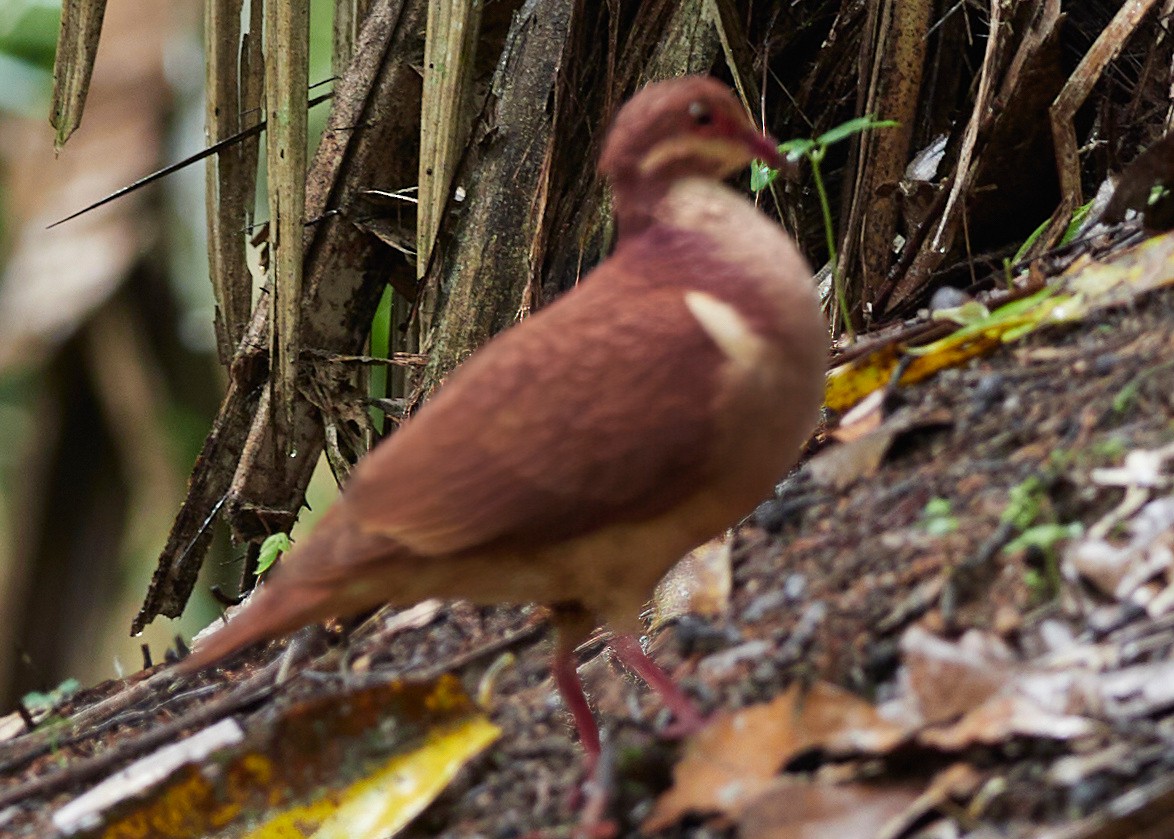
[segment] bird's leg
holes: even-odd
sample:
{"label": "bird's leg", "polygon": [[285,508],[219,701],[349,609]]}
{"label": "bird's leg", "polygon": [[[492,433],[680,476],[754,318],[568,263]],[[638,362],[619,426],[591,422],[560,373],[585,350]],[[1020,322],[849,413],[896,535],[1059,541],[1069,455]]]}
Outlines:
{"label": "bird's leg", "polygon": [[601,751],[601,744],[599,730],[592,711],[589,705],[577,672],[573,641],[567,643],[565,633],[559,632],[552,668],[556,684],[566,706],[574,721],[581,744],[586,754],[586,765],[588,778],[594,774]]}
{"label": "bird's leg", "polygon": [[582,788],[572,793],[571,808],[579,811],[580,820],[573,833],[573,839],[606,839],[615,835],[617,826],[604,815],[611,800],[612,782],[610,771],[609,754],[603,751],[599,729],[578,675],[574,651],[579,642],[588,635],[594,624],[592,616],[579,607],[570,604],[552,607],[552,619],[556,627],[556,642],[552,668],[553,675],[565,705],[573,718],[585,756],[584,765],[586,777]]}
{"label": "bird's leg", "polygon": [[608,757],[604,756],[598,727],[587,700],[577,673],[573,651],[575,644],[564,642],[565,635],[560,632],[552,668],[555,679],[564,702],[574,720],[585,755],[584,764],[586,777],[582,787],[571,792],[569,802],[572,809],[579,811],[579,822],[572,834],[573,839],[604,839],[615,835],[615,824],[604,817],[611,798],[611,779]]}
{"label": "bird's leg", "polygon": [[616,655],[624,665],[634,672],[659,695],[663,703],[674,715],[676,722],[665,731],[671,736],[685,736],[699,731],[704,725],[704,717],[697,708],[695,703],[652,658],[645,653],[637,637],[631,634],[617,634],[610,639],[609,644]]}

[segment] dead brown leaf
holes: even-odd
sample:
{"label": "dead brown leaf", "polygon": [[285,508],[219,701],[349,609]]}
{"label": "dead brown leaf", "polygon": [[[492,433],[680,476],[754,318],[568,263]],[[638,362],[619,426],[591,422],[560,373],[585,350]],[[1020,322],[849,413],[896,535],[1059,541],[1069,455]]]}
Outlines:
{"label": "dead brown leaf", "polygon": [[949,721],[977,707],[1006,686],[1014,671],[1010,652],[995,636],[984,636],[976,632],[966,633],[958,643],[950,643],[914,625],[904,634],[901,644],[909,685],[923,720],[928,724]]}
{"label": "dead brown leaf", "polygon": [[748,839],[875,839],[884,825],[905,812],[918,797],[916,791],[905,786],[855,784],[831,785],[786,779],[776,782],[771,788],[748,803],[739,822],[739,836]]}
{"label": "dead brown leaf", "polygon": [[794,757],[816,748],[837,756],[855,753],[883,753],[893,748],[907,736],[904,728],[881,717],[870,703],[843,689],[827,683],[818,683],[805,692],[796,684],[771,702],[717,715],[688,745],[684,756],[674,770],[674,786],[661,796],[642,828],[650,832],[670,826],[687,813],[720,813],[737,817],[750,800],[774,786],[776,774]]}
{"label": "dead brown leaf", "polygon": [[[937,411],[924,415],[919,415],[910,410],[899,411],[874,430],[861,434],[849,432],[850,442],[823,451],[809,462],[806,468],[816,483],[822,486],[838,489],[843,489],[860,479],[874,474],[895,441],[903,435],[917,430],[949,425],[952,419],[946,411]],[[872,420],[862,419],[865,424],[870,424]]]}
{"label": "dead brown leaf", "polygon": [[654,632],[669,621],[688,614],[709,617],[720,617],[728,611],[732,580],[729,539],[724,537],[711,540],[690,552],[672,568],[656,587],[653,597],[650,631]]}
{"label": "dead brown leaf", "polygon": [[916,739],[921,744],[945,750],[957,750],[976,744],[999,744],[1017,736],[1064,740],[1090,735],[1097,730],[1097,723],[1085,716],[1090,685],[1080,672],[1058,669],[1032,668],[1016,663],[1010,650],[995,636],[971,630],[957,644],[938,638],[916,626],[907,631],[902,643],[905,663],[903,678],[907,692],[885,711],[890,718],[902,717],[920,729]]}

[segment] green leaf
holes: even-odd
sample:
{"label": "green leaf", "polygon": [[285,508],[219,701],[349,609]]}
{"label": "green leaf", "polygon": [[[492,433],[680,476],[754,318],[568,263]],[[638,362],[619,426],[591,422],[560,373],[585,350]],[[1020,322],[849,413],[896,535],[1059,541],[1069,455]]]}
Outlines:
{"label": "green leaf", "polygon": [[991,315],[990,310],[979,301],[971,300],[959,306],[940,309],[933,312],[932,319],[936,321],[950,321],[962,326],[968,326],[987,322]]}
{"label": "green leaf", "polygon": [[816,141],[809,138],[797,138],[781,143],[778,147],[778,152],[792,160],[797,160],[802,157],[807,155],[816,145]]}
{"label": "green leaf", "polygon": [[828,146],[834,144],[858,133],[874,129],[899,126],[899,122],[891,120],[875,120],[871,114],[851,119],[815,138],[815,144],[822,146]]}
{"label": "green leaf", "polygon": [[77,679],[72,677],[64,680],[56,687],[47,692],[33,691],[23,695],[21,702],[29,711],[50,711],[81,689],[81,684]]}
{"label": "green leaf", "polygon": [[1025,255],[1040,237],[1048,226],[1050,219],[1040,224],[1028,237],[1017,251],[1011,261],[1013,265],[1021,262]]}
{"label": "green leaf", "polygon": [[958,522],[952,511],[952,505],[949,499],[938,497],[934,497],[927,502],[921,514],[921,526],[928,535],[938,537],[947,535],[958,530]]}
{"label": "green leaf", "polygon": [[1089,201],[1075,209],[1068,225],[1059,243],[1061,246],[1070,243],[1076,236],[1091,210],[1094,201],[1091,198]]}
{"label": "green leaf", "polygon": [[771,168],[761,161],[755,160],[751,162],[750,183],[750,187],[751,191],[756,193],[769,186],[778,177],[778,170]]}
{"label": "green leaf", "polygon": [[287,552],[291,547],[292,543],[287,533],[280,532],[268,536],[263,542],[260,548],[255,576],[259,577],[273,565],[281,554]]}
{"label": "green leaf", "polygon": [[951,335],[924,346],[905,348],[904,353],[915,356],[929,356],[989,330],[999,331],[1001,341],[1008,342],[1030,332],[1047,321],[1055,309],[1056,302],[1070,299],[1062,296],[1055,298],[1049,306],[1044,303],[1055,295],[1060,286],[1046,286],[1039,291],[1025,298],[1007,303],[991,312],[989,316],[964,325]]}
{"label": "green leaf", "polygon": [[[1060,241],[1061,245],[1069,243],[1073,240],[1092,208],[1093,199],[1075,209]],[[1010,264],[1018,264],[1047,228],[1051,220],[1046,218],[1028,237],[1017,251]]]}
{"label": "green leaf", "polygon": [[1050,523],[1036,525],[1028,528],[1015,539],[1008,543],[1004,548],[1004,553],[1011,554],[1023,549],[1033,548],[1045,553],[1050,551],[1059,543],[1066,540],[1079,537],[1083,534],[1083,527],[1078,521],[1067,524]]}
{"label": "green leaf", "polygon": [[1001,517],[1002,521],[1010,524],[1018,530],[1023,531],[1032,525],[1040,514],[1045,490],[1044,485],[1040,478],[1033,475],[1011,488],[1009,492],[1009,501]]}
{"label": "green leaf", "polygon": [[[372,319],[369,342],[370,354],[377,358],[388,358],[391,351],[391,312],[394,293],[389,284],[384,289],[375,313]],[[372,398],[379,399],[388,396],[388,369],[382,365],[375,365],[369,372],[369,394]],[[368,411],[375,428],[383,428],[384,412],[373,406]]]}

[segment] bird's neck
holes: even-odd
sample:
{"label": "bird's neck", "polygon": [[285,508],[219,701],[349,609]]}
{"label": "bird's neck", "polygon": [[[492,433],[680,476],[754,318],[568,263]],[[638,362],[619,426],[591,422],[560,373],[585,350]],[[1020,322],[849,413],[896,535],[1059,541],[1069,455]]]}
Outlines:
{"label": "bird's neck", "polygon": [[657,220],[657,208],[670,191],[673,182],[660,178],[646,178],[628,177],[617,178],[612,188],[613,198],[613,209],[618,235],[624,237],[639,235]]}

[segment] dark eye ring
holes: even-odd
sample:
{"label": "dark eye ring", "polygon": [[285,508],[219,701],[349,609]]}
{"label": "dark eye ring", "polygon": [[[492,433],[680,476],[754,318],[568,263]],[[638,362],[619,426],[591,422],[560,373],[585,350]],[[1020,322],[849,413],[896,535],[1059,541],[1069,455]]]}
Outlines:
{"label": "dark eye ring", "polygon": [[713,116],[709,109],[702,103],[698,101],[694,101],[689,104],[688,109],[689,116],[693,119],[694,123],[700,126],[708,125],[713,122]]}

